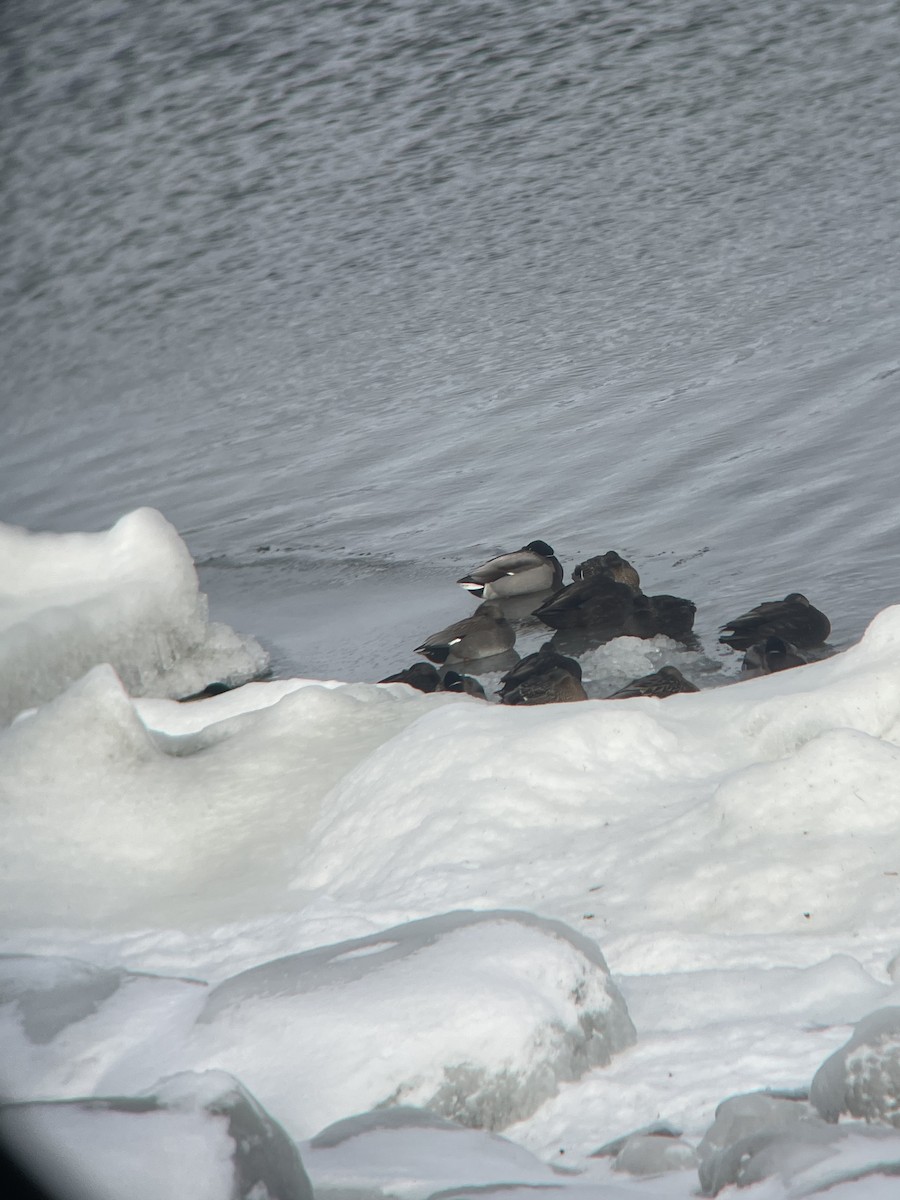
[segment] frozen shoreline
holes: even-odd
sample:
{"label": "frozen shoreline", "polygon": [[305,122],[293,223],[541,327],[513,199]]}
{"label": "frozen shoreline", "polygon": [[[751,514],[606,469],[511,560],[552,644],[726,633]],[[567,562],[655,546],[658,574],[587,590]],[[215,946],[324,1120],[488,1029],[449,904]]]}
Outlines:
{"label": "frozen shoreline", "polygon": [[[50,698],[1,732],[0,834],[7,851],[0,887],[6,919],[0,1015],[8,1097],[20,1100],[152,1095],[160,1129],[179,1122],[160,1077],[185,1074],[178,1095],[191,1095],[192,1133],[217,1156],[224,1109],[204,1107],[203,1072],[229,1072],[297,1143],[315,1189],[324,1196],[350,1181],[366,1195],[424,1196],[439,1188],[514,1179],[533,1186],[562,1161],[576,1174],[553,1178],[561,1191],[682,1200],[704,1179],[729,1179],[731,1146],[751,1126],[772,1149],[759,1197],[785,1197],[838,1176],[899,1155],[885,1115],[886,1142],[848,1122],[825,1126],[801,1100],[766,1102],[708,1140],[716,1106],[730,1095],[770,1088],[801,1096],[824,1060],[846,1042],[855,1021],[899,1001],[896,840],[900,824],[893,783],[900,768],[900,607],[879,613],[859,645],[806,668],[665,700],[593,701],[518,711],[451,694],[422,695],[404,686],[294,679],[257,682],[186,706],[164,697],[133,699],[107,664],[69,684],[66,673],[110,639],[127,674],[166,690],[167,678],[153,672],[162,627],[173,645],[204,647],[195,580],[175,532],[155,515],[128,518],[110,534],[29,540],[35,605],[54,595],[54,619],[34,660]],[[571,929],[572,945],[602,950],[637,1032],[600,1060],[558,1031],[587,1029],[578,1013],[600,978],[579,949],[557,962],[553,941],[505,916],[491,936],[429,959],[422,946],[393,964],[377,949],[450,912],[512,910]],[[27,1110],[86,1154],[101,1178],[111,1170],[109,1125],[69,1107]],[[446,1137],[404,1115],[409,1104],[503,1131],[522,1151],[477,1139],[446,1171]],[[324,947],[356,973],[297,990],[278,963],[314,961]],[[385,1103],[399,1124],[385,1131],[364,1122],[332,1146],[315,1141],[321,1127]],[[207,992],[254,967],[261,982],[213,1018],[197,1021]],[[627,638],[592,654],[592,670],[631,667],[654,649]],[[633,1138],[616,1159],[590,1157],[597,1147],[662,1119],[684,1136]],[[221,646],[246,665],[248,643],[225,630],[215,635],[218,659],[194,650],[194,670],[222,667]],[[153,631],[131,602],[135,578],[155,579]],[[96,589],[65,607],[60,588],[82,576]],[[792,1123],[819,1148],[801,1171]],[[131,1144],[132,1168],[155,1138],[150,1120]],[[126,579],[115,568],[122,528],[129,533]],[[24,574],[16,613],[26,620],[30,602]],[[399,1166],[417,1160],[417,1185]]]}

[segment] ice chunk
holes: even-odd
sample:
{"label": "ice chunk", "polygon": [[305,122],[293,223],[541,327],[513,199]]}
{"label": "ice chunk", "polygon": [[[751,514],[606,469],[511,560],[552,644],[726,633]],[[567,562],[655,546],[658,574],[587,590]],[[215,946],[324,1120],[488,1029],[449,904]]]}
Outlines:
{"label": "ice chunk", "polygon": [[151,1092],[136,1097],[86,1098],[7,1105],[0,1108],[0,1132],[15,1152],[48,1187],[73,1200],[170,1200],[174,1197],[209,1200],[312,1200],[312,1190],[297,1148],[278,1125],[235,1078],[217,1070],[200,1075],[183,1074],[160,1082]]}
{"label": "ice chunk", "polygon": [[185,696],[219,680],[234,685],[259,675],[267,666],[268,656],[254,639],[241,637],[225,626],[208,622],[206,597],[200,593],[191,555],[173,527],[156,510],[143,508],[124,517],[105,533],[35,534],[0,523],[0,560],[5,564],[0,607],[0,722],[8,721],[23,709],[48,701],[98,663],[110,663],[133,695]]}
{"label": "ice chunk", "polygon": [[[561,923],[519,911],[453,912],[391,928],[380,933],[268,962],[223,982],[209,995],[194,1038],[195,1065],[219,1062],[241,1075],[293,1131],[306,1132],[319,1114],[339,1116],[368,1100],[370,1107],[409,1104],[427,1107],[464,1125],[497,1129],[533,1112],[565,1080],[575,1079],[635,1039],[633,1025],[596,944]],[[296,1081],[316,1080],[312,1094]]]}
{"label": "ice chunk", "polygon": [[885,1007],[875,1011],[858,1022],[849,1041],[825,1061],[814,1076],[810,1091],[811,1102],[827,1121],[836,1121],[843,1112],[873,1122],[878,1122],[900,1128],[900,1007]]}

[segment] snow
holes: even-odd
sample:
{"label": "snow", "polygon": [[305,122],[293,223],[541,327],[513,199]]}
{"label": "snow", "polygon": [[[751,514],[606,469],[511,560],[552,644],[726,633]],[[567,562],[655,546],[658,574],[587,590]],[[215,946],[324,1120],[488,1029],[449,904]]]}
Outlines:
{"label": "snow", "polygon": [[[24,1146],[49,1136],[64,1159],[76,1155],[91,1186],[150,1199],[172,1188],[174,1166],[148,1149],[163,1139],[210,1200],[235,1193],[234,1143],[214,1096],[231,1086],[261,1121],[283,1128],[320,1195],[423,1197],[475,1187],[508,1195],[540,1185],[563,1197],[681,1198],[741,1182],[756,1200],[815,1194],[882,1196],[900,1159],[896,1043],[900,805],[900,606],[881,611],[855,647],[803,668],[672,697],[513,709],[455,694],[422,695],[405,686],[304,679],[256,682],[186,705],[172,699],[216,679],[250,679],[263,662],[247,638],[208,625],[187,550],[162,516],[141,509],[104,534],[42,535],[0,530],[15,589],[3,599],[0,789],[2,944],[0,1010],[5,1128]],[[583,658],[589,680],[656,665],[661,648],[624,639]]]}

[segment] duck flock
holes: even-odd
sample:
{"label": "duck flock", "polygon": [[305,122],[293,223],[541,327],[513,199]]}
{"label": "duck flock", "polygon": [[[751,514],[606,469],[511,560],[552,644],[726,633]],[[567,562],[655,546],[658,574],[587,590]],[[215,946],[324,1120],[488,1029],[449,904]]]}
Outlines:
{"label": "duck flock", "polygon": [[[696,606],[689,600],[667,594],[647,596],[641,589],[638,571],[614,550],[577,564],[569,584],[551,545],[536,539],[521,549],[494,557],[456,582],[482,602],[473,614],[428,636],[414,650],[426,659],[378,682],[402,682],[423,692],[452,691],[487,698],[481,682],[465,671],[481,674],[504,665],[497,694],[502,705],[529,705],[587,700],[577,654],[622,636],[649,639],[661,634],[688,648],[699,648],[693,629]],[[801,593],[791,593],[782,600],[764,602],[721,626],[719,642],[744,654],[741,668],[744,679],[806,664],[831,633],[830,620]],[[662,697],[699,690],[676,666],[664,665],[658,671],[634,680],[605,698],[622,699],[643,696]],[[520,659],[515,655],[515,610],[555,631],[539,650]]]}

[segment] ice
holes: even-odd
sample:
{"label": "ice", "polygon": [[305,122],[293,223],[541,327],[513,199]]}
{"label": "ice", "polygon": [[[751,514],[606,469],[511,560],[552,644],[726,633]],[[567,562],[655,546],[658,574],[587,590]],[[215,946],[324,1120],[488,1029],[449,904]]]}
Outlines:
{"label": "ice", "polygon": [[111,663],[132,695],[183,696],[199,690],[211,682],[241,683],[261,673],[267,665],[267,655],[253,638],[239,636],[224,625],[208,622],[206,597],[200,593],[193,561],[178,534],[158,511],[144,507],[122,518],[105,533],[36,534],[0,523],[0,560],[3,564],[3,590],[0,601],[0,721],[10,719],[20,711],[50,699],[98,663]]}
{"label": "ice", "polygon": [[9,1146],[32,1162],[36,1175],[69,1200],[169,1200],[173,1197],[206,1200],[312,1200],[312,1190],[296,1146],[239,1082],[220,1071],[197,1076],[187,1074],[161,1081],[152,1092],[139,1097],[108,1097],[9,1105],[0,1108],[0,1130]]}
{"label": "ice", "polygon": [[[209,997],[185,1053],[195,1068],[221,1062],[247,1082],[297,1137],[308,1135],[317,1116],[338,1117],[362,1100],[370,1107],[399,1104],[424,1107],[466,1125],[496,1129],[529,1115],[564,1082],[604,1064],[635,1037],[625,1005],[595,944],[561,924],[525,912],[455,912],[388,929],[378,934],[263,964],[220,984]],[[286,1042],[283,1029],[296,1029],[299,1035]]]}

